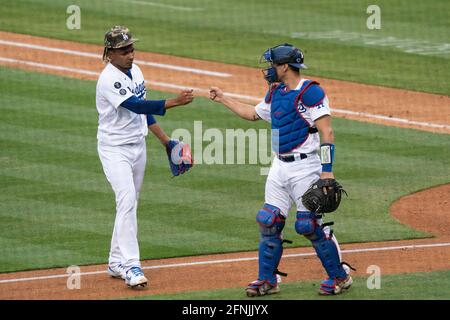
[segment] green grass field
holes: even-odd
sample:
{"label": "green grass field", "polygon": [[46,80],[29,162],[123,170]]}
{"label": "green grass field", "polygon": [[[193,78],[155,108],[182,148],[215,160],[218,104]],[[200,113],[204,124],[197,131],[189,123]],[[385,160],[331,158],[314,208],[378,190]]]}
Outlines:
{"label": "green grass field", "polygon": [[381,30],[369,30],[365,24],[369,16],[365,11],[372,1],[348,0],[338,2],[330,0],[307,1],[289,0],[279,2],[254,0],[250,1],[231,0],[223,1],[196,0],[144,1],[121,0],[103,1],[79,0],[75,3],[81,8],[81,30],[68,30],[66,26],[66,8],[73,2],[67,1],[33,0],[19,0],[2,7],[0,11],[0,30],[57,38],[102,45],[104,32],[113,25],[121,24],[129,26],[136,36],[141,39],[137,47],[142,50],[250,66],[257,66],[259,58],[266,48],[288,41],[302,48],[306,52],[307,75],[319,76],[449,95],[448,76],[450,72],[450,21],[448,17],[450,2],[443,0],[424,1],[416,0],[389,1],[385,0],[375,2],[381,8]]}
{"label": "green grass field", "polygon": [[[369,274],[367,277],[359,276],[354,278],[354,283],[352,288],[338,296],[328,297],[319,296],[317,293],[319,281],[309,281],[281,284],[281,290],[280,294],[260,297],[257,299],[253,298],[249,298],[245,296],[244,288],[221,289],[174,294],[155,295],[135,298],[135,299],[164,300],[239,300],[245,299],[249,301],[264,300],[370,300],[450,300],[447,288],[450,283],[450,271],[442,271],[438,272],[416,273],[410,273],[394,275],[382,275],[379,289],[368,289],[367,285]],[[370,279],[368,283],[373,284]]]}
{"label": "green grass field", "polygon": [[[95,82],[78,80],[0,67],[0,87],[9,89],[2,92],[0,131],[0,222],[0,248],[0,272],[61,266],[106,262],[115,211],[114,195],[103,174],[96,148],[97,113],[95,107]],[[265,176],[260,176],[260,165],[197,165],[186,175],[171,179],[165,152],[152,135],[148,142],[148,159],[146,177],[141,195],[139,210],[139,235],[142,259],[156,258],[257,249],[258,227],[254,220],[256,212],[263,205]],[[358,242],[414,238],[428,236],[398,223],[389,216],[388,207],[396,199],[402,195],[435,185],[449,182],[450,153],[447,136],[339,119],[334,119],[337,147],[335,173],[349,193],[336,214],[327,217],[336,219],[335,230],[341,242]],[[203,129],[218,128],[223,132],[227,128],[269,128],[265,122],[252,123],[237,119],[230,112],[203,98],[197,98],[193,105],[169,111],[166,117],[158,119],[169,135],[175,128],[185,128],[193,132],[193,121],[203,120]],[[294,220],[291,216],[286,227],[286,238],[295,240],[294,246],[310,245],[307,241],[298,236],[293,229]],[[153,91],[149,97],[156,99],[171,95]]]}

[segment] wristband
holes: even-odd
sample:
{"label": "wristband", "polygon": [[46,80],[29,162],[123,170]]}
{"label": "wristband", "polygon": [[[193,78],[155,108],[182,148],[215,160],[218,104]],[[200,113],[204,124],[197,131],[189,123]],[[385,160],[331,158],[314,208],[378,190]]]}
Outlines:
{"label": "wristband", "polygon": [[328,143],[322,143],[320,147],[320,153],[322,168],[322,172],[332,172],[332,167],[334,159],[334,151],[335,147],[334,144]]}

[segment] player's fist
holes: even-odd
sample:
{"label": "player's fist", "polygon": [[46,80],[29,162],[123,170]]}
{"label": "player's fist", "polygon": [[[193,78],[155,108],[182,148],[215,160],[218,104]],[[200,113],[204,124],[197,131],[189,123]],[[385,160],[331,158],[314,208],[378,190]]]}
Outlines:
{"label": "player's fist", "polygon": [[222,102],[223,96],[224,96],[223,92],[220,88],[216,87],[211,87],[209,93],[209,95],[210,99],[216,102]]}
{"label": "player's fist", "polygon": [[190,90],[184,90],[179,94],[177,98],[176,98],[179,104],[179,105],[183,105],[188,104],[192,102],[194,98],[193,93],[193,89],[188,89]]}
{"label": "player's fist", "polygon": [[180,93],[177,97],[170,99],[166,100],[166,109],[169,108],[177,106],[184,105],[188,104],[192,102],[194,98],[193,91],[193,89],[187,89],[189,90],[184,90],[180,92]]}

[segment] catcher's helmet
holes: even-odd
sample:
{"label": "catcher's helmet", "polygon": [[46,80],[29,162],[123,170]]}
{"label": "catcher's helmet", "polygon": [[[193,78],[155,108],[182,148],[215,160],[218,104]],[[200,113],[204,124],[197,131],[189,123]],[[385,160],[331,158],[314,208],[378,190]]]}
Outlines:
{"label": "catcher's helmet", "polygon": [[286,63],[291,66],[300,69],[305,69],[308,67],[304,63],[304,57],[303,52],[299,49],[290,44],[286,43],[267,49],[264,54],[262,58],[267,62],[274,64],[284,64]]}

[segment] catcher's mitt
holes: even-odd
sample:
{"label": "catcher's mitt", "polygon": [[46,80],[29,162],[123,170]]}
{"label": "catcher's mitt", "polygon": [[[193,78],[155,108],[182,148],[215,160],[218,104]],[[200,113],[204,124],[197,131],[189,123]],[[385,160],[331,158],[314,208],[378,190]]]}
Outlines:
{"label": "catcher's mitt", "polygon": [[187,144],[174,139],[173,139],[168,142],[166,146],[166,150],[168,157],[170,168],[173,176],[177,176],[184,173],[190,169],[193,165],[193,163],[190,146]]}
{"label": "catcher's mitt", "polygon": [[302,197],[302,202],[305,207],[312,212],[319,213],[325,213],[334,212],[338,207],[340,203],[341,199],[341,194],[344,193],[347,195],[346,191],[343,188],[335,179],[320,179],[312,184],[304,194]]}

